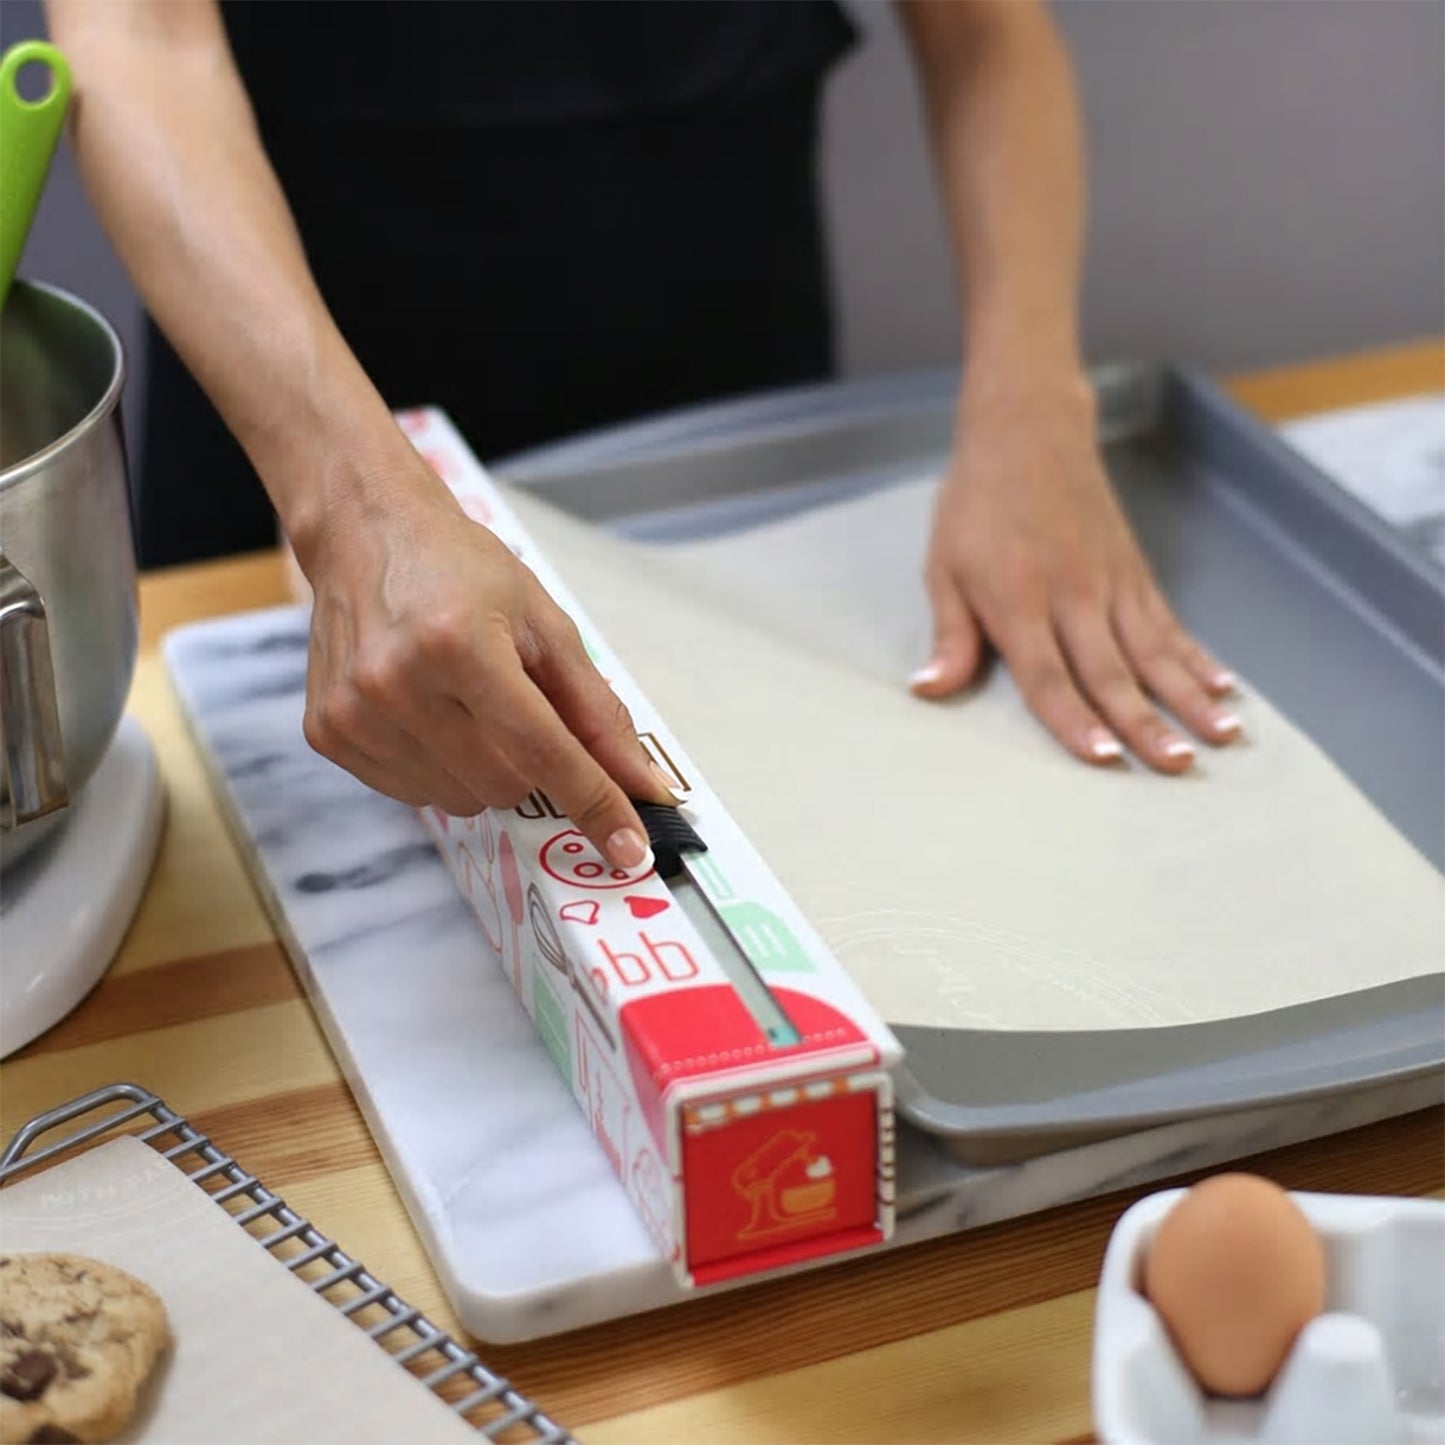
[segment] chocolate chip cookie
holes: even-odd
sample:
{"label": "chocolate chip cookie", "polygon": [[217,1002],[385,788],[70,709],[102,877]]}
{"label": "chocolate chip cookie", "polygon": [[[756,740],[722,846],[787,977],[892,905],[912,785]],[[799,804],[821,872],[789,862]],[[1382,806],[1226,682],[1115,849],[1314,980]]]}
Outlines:
{"label": "chocolate chip cookie", "polygon": [[123,1428],[135,1411],[138,1394],[171,1337],[164,1308],[156,1294],[141,1282],[114,1266],[72,1254],[0,1254],[0,1445],[108,1441]]}

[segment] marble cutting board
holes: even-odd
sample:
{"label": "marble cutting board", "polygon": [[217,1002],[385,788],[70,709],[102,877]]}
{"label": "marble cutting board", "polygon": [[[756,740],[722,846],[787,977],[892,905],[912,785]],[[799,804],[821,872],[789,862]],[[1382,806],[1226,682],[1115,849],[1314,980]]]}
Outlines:
{"label": "marble cutting board", "polygon": [[[472,1335],[498,1344],[533,1338],[685,1301],[686,1296],[655,1249],[412,810],[375,794],[309,750],[302,735],[308,614],[290,606],[194,624],[169,635],[163,647],[177,694],[238,842],[454,1308]],[[1437,1102],[1439,1082],[1427,1077],[1358,1094],[1185,1122],[997,1168],[963,1167],[925,1135],[901,1126],[897,1234],[887,1249],[1341,1130]]]}

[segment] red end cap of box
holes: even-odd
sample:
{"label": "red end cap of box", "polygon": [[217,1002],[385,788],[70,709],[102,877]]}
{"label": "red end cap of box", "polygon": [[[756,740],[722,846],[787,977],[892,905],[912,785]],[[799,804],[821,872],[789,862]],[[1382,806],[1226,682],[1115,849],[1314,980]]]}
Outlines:
{"label": "red end cap of box", "polygon": [[730,1112],[727,1121],[683,1136],[687,1261],[698,1282],[774,1267],[814,1255],[855,1248],[881,1236],[877,1228],[877,1095],[868,1089],[747,1113]]}
{"label": "red end cap of box", "polygon": [[[672,1088],[684,1080],[864,1043],[868,1040],[855,1023],[828,1003],[792,990],[776,989],[775,995],[802,1038],[798,1044],[779,1046],[771,1044],[737,993],[729,985],[706,985],[663,992],[628,1002],[621,1008],[621,1025],[628,1065],[650,1130],[660,1150],[666,1153],[664,1102]],[[641,938],[648,954],[663,956],[666,949],[683,949],[681,944],[655,942],[644,933]],[[643,960],[640,953],[621,956]]]}

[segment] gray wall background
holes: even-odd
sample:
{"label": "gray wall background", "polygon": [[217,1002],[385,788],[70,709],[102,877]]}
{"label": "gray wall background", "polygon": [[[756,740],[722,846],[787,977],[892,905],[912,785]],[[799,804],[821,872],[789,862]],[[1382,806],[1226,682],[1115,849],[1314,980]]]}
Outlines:
{"label": "gray wall background", "polygon": [[[1445,332],[1445,0],[1061,0],[1054,6],[1077,67],[1088,131],[1091,217],[1085,299],[1086,343],[1091,357],[1164,356],[1223,370]],[[957,305],[915,92],[896,21],[887,0],[848,0],[866,40],[833,79],[826,111],[824,181],[831,226],[844,370],[851,374],[952,361],[958,355]],[[137,335],[138,305],[84,198],[68,154],[61,151],[21,269],[76,290],[106,310],[129,340]],[[43,32],[38,0],[0,0],[4,44]]]}

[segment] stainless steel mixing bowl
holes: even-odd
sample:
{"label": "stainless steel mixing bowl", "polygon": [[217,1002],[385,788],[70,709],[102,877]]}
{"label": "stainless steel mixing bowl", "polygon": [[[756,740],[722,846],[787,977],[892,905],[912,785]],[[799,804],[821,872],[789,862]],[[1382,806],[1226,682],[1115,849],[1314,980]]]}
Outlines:
{"label": "stainless steel mixing bowl", "polygon": [[12,864],[57,823],[103,757],[120,719],[133,675],[138,639],[136,568],[119,402],[125,379],[124,353],[115,331],[95,309],[55,287],[16,281],[0,316],[0,866]]}

